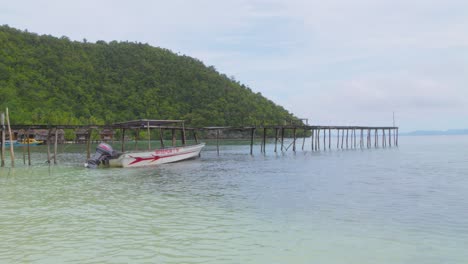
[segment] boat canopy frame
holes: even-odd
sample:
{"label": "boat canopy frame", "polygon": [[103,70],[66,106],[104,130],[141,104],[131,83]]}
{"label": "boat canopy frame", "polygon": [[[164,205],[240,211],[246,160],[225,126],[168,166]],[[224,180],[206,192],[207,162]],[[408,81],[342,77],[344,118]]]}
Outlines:
{"label": "boat canopy frame", "polygon": [[[165,148],[164,143],[162,132],[162,129],[180,129],[182,132],[182,145],[185,146],[186,144],[186,131],[184,124],[185,120],[166,120],[144,119],[137,119],[139,120],[134,120],[116,123],[112,124],[112,128],[117,129],[122,129],[122,147],[121,151],[124,152],[125,150],[125,130],[129,129],[133,130],[134,129],[146,129],[148,133],[148,150],[152,149],[151,148],[151,131],[150,133],[151,128],[159,128],[160,132],[160,140],[161,148]],[[173,126],[179,124],[179,127]]]}

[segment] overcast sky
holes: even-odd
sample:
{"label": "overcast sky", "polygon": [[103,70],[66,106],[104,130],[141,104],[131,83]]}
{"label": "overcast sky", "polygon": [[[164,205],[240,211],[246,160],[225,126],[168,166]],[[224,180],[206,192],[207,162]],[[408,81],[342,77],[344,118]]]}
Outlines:
{"label": "overcast sky", "polygon": [[426,129],[443,129],[468,128],[468,1],[464,0],[343,0],[311,1],[303,0],[164,0],[81,0],[77,1],[55,0],[0,0],[0,23],[23,30],[60,37],[66,36],[73,40],[135,41],[169,49],[175,52],[197,58],[267,97],[301,118],[309,118],[309,123],[320,125],[392,125],[392,113],[395,112],[396,123],[402,131]]}

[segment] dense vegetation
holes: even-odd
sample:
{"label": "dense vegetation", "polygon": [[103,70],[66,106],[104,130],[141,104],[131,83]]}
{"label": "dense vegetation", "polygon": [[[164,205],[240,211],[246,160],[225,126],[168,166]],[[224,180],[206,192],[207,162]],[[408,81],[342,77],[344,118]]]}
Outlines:
{"label": "dense vegetation", "polygon": [[200,61],[191,57],[178,55],[166,49],[153,47],[147,44],[115,41],[108,43],[101,41],[94,43],[71,41],[66,37],[57,38],[49,35],[39,35],[0,25],[0,109],[10,108],[12,122],[16,124],[107,124],[115,122],[142,118],[159,119],[185,119],[192,126],[230,126],[276,124],[299,120],[283,108],[238,82],[218,73],[214,67],[207,67]]}

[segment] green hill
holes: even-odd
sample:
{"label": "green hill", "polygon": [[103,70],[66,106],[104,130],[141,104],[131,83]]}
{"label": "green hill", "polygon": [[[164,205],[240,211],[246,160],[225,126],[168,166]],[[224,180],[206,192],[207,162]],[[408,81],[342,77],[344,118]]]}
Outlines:
{"label": "green hill", "polygon": [[185,119],[192,126],[227,126],[283,124],[286,120],[300,122],[288,111],[242,84],[216,71],[215,67],[207,67],[200,61],[191,57],[178,55],[167,49],[153,47],[147,44],[127,42],[110,42],[98,41],[94,43],[71,41],[66,37],[59,38],[48,35],[39,35],[15,29],[5,25],[0,27],[0,109],[10,108],[12,124],[108,124],[114,122],[143,118],[160,119]]}

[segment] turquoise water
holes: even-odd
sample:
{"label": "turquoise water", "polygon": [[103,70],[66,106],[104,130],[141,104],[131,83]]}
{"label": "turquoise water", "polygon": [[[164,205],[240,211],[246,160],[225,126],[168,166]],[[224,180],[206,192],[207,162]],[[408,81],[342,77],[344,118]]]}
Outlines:
{"label": "turquoise water", "polygon": [[400,147],[396,148],[310,152],[309,139],[303,151],[274,154],[274,145],[268,144],[266,155],[261,154],[258,144],[251,157],[248,144],[222,146],[218,157],[215,146],[207,146],[199,159],[154,168],[89,170],[81,167],[85,158],[84,149],[62,149],[57,166],[47,166],[45,148],[33,151],[33,167],[23,165],[22,154],[17,153],[17,168],[0,168],[0,263],[393,263],[468,263],[468,146],[468,137],[464,136],[439,137],[400,137]]}

